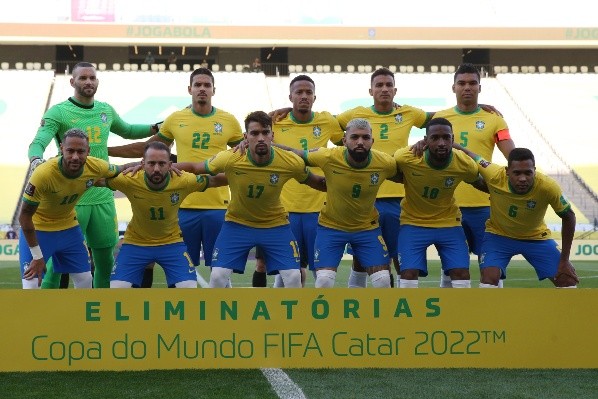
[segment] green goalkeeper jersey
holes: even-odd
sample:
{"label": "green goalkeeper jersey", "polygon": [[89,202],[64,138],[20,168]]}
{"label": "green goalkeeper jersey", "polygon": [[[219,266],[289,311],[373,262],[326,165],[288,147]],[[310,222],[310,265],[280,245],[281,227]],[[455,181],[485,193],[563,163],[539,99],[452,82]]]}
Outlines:
{"label": "green goalkeeper jersey", "polygon": [[[128,139],[140,139],[151,135],[150,125],[132,125],[125,122],[109,104],[95,100],[92,105],[84,105],[79,103],[72,97],[67,100],[57,104],[48,109],[44,115],[36,135],[29,147],[28,155],[30,159],[34,157],[42,158],[46,148],[53,139],[58,148],[68,130],[72,128],[78,128],[88,133],[90,148],[90,155],[108,161],[108,137],[111,132]],[[109,188],[93,187],[86,191],[77,205],[92,205],[113,202],[113,193]]]}

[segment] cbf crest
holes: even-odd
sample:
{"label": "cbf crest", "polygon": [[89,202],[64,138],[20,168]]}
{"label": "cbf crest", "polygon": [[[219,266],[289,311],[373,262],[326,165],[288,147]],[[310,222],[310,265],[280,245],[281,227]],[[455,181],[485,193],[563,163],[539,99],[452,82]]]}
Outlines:
{"label": "cbf crest", "polygon": [[86,189],[88,189],[94,185],[94,180],[95,179],[91,178],[87,180],[85,186],[86,184]]}
{"label": "cbf crest", "polygon": [[107,123],[108,119],[107,114],[103,112],[102,112],[100,116],[100,118],[102,122],[103,123]]}
{"label": "cbf crest", "polygon": [[172,204],[177,204],[179,202],[180,198],[180,194],[175,192],[170,195],[170,200]]}
{"label": "cbf crest", "polygon": [[380,179],[379,174],[377,173],[372,173],[370,177],[371,184],[373,185],[377,185]]}
{"label": "cbf crest", "polygon": [[314,138],[319,138],[321,136],[322,130],[319,126],[314,126],[313,129],[313,134]]}
{"label": "cbf crest", "polygon": [[455,182],[455,178],[453,177],[447,177],[444,182],[444,184],[445,188],[449,188],[453,186]]}
{"label": "cbf crest", "polygon": [[217,134],[222,134],[223,130],[223,125],[221,123],[217,122],[215,123],[214,124],[214,132]]}
{"label": "cbf crest", "polygon": [[475,126],[477,130],[483,130],[485,127],[485,123],[486,122],[479,120],[475,122]]}
{"label": "cbf crest", "polygon": [[396,115],[395,116],[395,122],[398,124],[402,123],[403,119],[403,115],[400,113]]}
{"label": "cbf crest", "polygon": [[530,209],[534,209],[536,206],[537,202],[534,200],[528,200],[526,203],[527,208]]}
{"label": "cbf crest", "polygon": [[275,173],[272,173],[269,180],[271,184],[277,184],[279,180],[279,175]]}

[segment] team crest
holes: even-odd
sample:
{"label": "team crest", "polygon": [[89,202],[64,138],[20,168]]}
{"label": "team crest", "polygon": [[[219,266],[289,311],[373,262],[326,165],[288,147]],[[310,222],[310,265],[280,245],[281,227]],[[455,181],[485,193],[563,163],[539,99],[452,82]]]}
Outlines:
{"label": "team crest", "polygon": [[378,173],[372,173],[371,176],[370,181],[371,179],[371,184],[374,185],[378,184],[380,178]]}
{"label": "team crest", "polygon": [[214,248],[212,254],[212,261],[216,261],[218,257],[219,251],[219,249],[218,248]]}
{"label": "team crest", "polygon": [[476,121],[475,124],[476,129],[481,130],[483,130],[485,126],[485,122],[483,121]]}
{"label": "team crest", "polygon": [[490,162],[489,162],[482,158],[482,159],[479,160],[478,164],[483,168],[487,168],[490,164]]}
{"label": "team crest", "polygon": [[314,128],[313,126],[313,135],[315,138],[319,138],[321,135],[322,131],[320,127],[319,126],[315,126]]}
{"label": "team crest", "polygon": [[270,180],[269,180],[271,184],[277,184],[279,180],[279,175],[275,173],[272,173],[270,176]]}
{"label": "team crest", "polygon": [[402,123],[403,119],[403,117],[401,113],[400,113],[396,115],[395,116],[395,122],[398,123]]}
{"label": "team crest", "polygon": [[100,118],[102,122],[103,123],[107,123],[108,119],[108,118],[106,114],[107,113],[101,113]]}
{"label": "team crest", "polygon": [[214,124],[214,132],[217,133],[222,133],[223,131],[223,125],[221,123],[217,122],[215,123]]}
{"label": "team crest", "polygon": [[447,188],[449,188],[453,186],[455,181],[455,178],[453,177],[448,177],[445,179],[444,186]]}
{"label": "team crest", "polygon": [[318,260],[320,251],[318,250],[320,249],[316,249],[314,252],[314,260]]}
{"label": "team crest", "polygon": [[91,178],[86,181],[86,189],[87,189],[93,186],[94,184],[94,179]]}
{"label": "team crest", "polygon": [[527,201],[526,205],[528,209],[534,209],[536,205],[536,201],[532,200],[528,200],[530,201]]}
{"label": "team crest", "polygon": [[175,204],[179,202],[180,198],[180,197],[179,193],[172,193],[170,196],[170,200],[172,204]]}
{"label": "team crest", "polygon": [[484,264],[486,254],[485,252],[481,254],[479,260],[479,264],[482,265]]}

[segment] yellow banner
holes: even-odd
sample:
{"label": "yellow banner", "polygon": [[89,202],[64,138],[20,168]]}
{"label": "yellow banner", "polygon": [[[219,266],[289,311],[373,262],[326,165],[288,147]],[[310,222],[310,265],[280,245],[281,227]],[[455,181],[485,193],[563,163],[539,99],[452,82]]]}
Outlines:
{"label": "yellow banner", "polygon": [[514,289],[484,290],[418,289],[414,290],[338,289],[228,289],[30,290],[0,290],[0,371],[65,370],[139,370],[154,369],[278,367],[285,368],[471,368],[598,368],[598,307],[587,305],[598,303],[598,289]]}
{"label": "yellow banner", "polygon": [[19,247],[19,240],[15,239],[0,239],[0,261],[18,261]]}

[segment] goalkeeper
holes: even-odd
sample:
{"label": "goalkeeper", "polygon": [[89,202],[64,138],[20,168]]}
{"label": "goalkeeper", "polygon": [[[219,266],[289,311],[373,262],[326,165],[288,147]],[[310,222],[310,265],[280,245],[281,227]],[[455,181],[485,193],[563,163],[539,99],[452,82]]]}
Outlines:
{"label": "goalkeeper", "polygon": [[[79,128],[88,134],[91,151],[90,155],[108,161],[107,145],[110,131],[126,139],[141,139],[158,133],[158,125],[131,125],[122,120],[111,105],[94,99],[99,83],[94,65],[86,62],[80,62],[73,67],[70,83],[74,90],[74,95],[63,102],[50,107],[44,115],[36,135],[29,147],[28,155],[33,169],[43,161],[43,153],[53,139],[58,148],[63,139],[65,132],[72,128]],[[91,251],[95,268],[93,284],[94,288],[109,288],[110,275],[114,262],[113,252],[118,239],[118,228],[113,194],[110,189],[101,187],[90,187],[75,206],[77,218],[85,237],[87,244]],[[42,284],[42,288],[57,288],[60,283],[60,274],[53,273],[51,264],[47,264],[48,269]]]}
{"label": "goalkeeper", "polygon": [[[464,151],[477,162],[479,171],[488,187],[490,195],[490,217],[487,222],[481,249],[480,264],[481,275],[480,288],[497,288],[500,277],[506,277],[506,269],[513,255],[521,254],[533,266],[539,279],[550,279],[557,288],[576,288],[579,280],[569,259],[576,223],[576,218],[569,202],[563,195],[560,187],[553,179],[536,171],[534,154],[528,148],[515,148],[509,154],[507,168],[491,163],[455,143],[453,146]],[[559,249],[544,221],[546,211],[549,204],[562,220],[562,250]]]}

